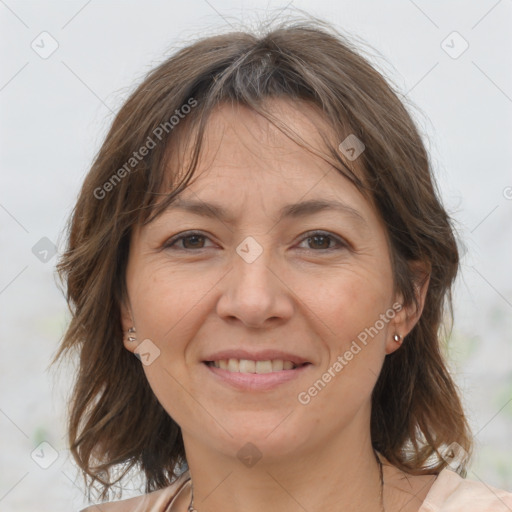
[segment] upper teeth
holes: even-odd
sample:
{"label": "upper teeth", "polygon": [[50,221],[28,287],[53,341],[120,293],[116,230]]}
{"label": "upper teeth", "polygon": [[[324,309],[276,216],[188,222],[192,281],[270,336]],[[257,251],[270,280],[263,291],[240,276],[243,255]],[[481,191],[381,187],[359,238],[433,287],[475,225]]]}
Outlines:
{"label": "upper teeth", "polygon": [[233,372],[248,373],[256,373],[260,374],[283,370],[290,370],[295,368],[296,366],[292,361],[276,359],[277,360],[270,360],[258,361],[242,359],[225,359],[211,362],[213,366]]}

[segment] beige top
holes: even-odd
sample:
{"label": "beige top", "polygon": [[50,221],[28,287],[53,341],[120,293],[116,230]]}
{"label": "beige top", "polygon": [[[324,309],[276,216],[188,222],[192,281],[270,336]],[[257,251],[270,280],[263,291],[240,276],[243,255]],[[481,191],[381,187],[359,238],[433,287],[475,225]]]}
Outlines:
{"label": "beige top", "polygon": [[[444,468],[439,474],[431,487],[418,512],[512,512],[512,493],[492,487],[480,482],[462,478],[456,473],[448,468]],[[187,509],[190,498],[190,484],[189,473],[185,472],[174,484],[162,489],[137,497],[119,501],[90,506],[79,512],[181,512]]]}

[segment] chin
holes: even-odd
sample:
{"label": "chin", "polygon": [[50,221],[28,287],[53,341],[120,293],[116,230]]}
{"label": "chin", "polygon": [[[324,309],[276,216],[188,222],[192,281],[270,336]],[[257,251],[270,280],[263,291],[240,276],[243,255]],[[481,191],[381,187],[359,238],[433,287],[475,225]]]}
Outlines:
{"label": "chin", "polygon": [[301,446],[311,440],[313,434],[303,425],[293,425],[289,423],[290,418],[285,419],[289,413],[282,413],[278,414],[268,414],[263,419],[261,413],[257,415],[245,414],[243,420],[225,426],[233,437],[229,437],[225,432],[224,440],[231,448],[231,453],[235,453],[239,458],[245,451],[258,450],[266,461],[281,459],[296,451]]}

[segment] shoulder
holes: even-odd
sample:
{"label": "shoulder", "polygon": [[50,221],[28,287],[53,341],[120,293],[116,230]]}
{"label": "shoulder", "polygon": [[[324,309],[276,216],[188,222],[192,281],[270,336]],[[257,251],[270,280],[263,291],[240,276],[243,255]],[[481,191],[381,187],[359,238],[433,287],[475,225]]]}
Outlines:
{"label": "shoulder", "polygon": [[188,470],[182,475],[171,485],[147,494],[123,500],[92,505],[78,512],[166,512],[171,502],[177,495],[189,478]]}
{"label": "shoulder", "polygon": [[482,482],[463,478],[455,472],[446,467],[439,474],[427,495],[419,511],[417,512],[458,512],[463,509],[466,512],[510,512],[512,509],[512,493],[507,491],[490,486]]}
{"label": "shoulder", "polygon": [[512,492],[490,486],[483,482],[463,478],[449,468],[444,468],[438,475],[417,475],[413,476],[404,473],[389,463],[385,457],[379,454],[383,463],[384,473],[384,480],[388,487],[388,493],[398,503],[402,505],[401,498],[403,492],[407,496],[401,510],[413,510],[418,512],[512,512]]}

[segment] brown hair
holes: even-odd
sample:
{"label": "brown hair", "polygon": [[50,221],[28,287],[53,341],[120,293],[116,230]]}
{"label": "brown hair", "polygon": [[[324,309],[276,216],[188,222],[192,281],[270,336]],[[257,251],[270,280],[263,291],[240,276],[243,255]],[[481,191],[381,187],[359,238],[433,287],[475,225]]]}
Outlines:
{"label": "brown hair", "polygon": [[[419,281],[411,262],[422,261],[430,268],[430,280],[422,315],[399,350],[387,356],[372,395],[371,433],[373,446],[398,468],[413,474],[435,474],[448,464],[440,454],[454,441],[469,455],[457,469],[464,477],[472,448],[472,437],[455,385],[444,362],[441,343],[443,319],[453,319],[451,287],[458,271],[459,257],[452,222],[441,204],[427,153],[414,122],[395,91],[346,38],[324,21],[311,19],[283,23],[258,35],[243,31],[209,36],[183,48],[149,73],[120,109],[84,182],[68,226],[68,245],[57,267],[61,280],[67,284],[67,300],[73,316],[53,362],[74,348],[80,360],[70,403],[68,431],[71,452],[82,471],[89,491],[95,482],[100,482],[103,497],[133,467],[139,465],[146,479],[146,493],[171,484],[187,465],[180,428],[158,402],[149,385],[139,361],[123,346],[119,304],[126,300],[125,273],[132,227],[152,220],[188,183],[198,162],[205,125],[214,108],[225,102],[250,107],[287,132],[286,127],[266,109],[265,99],[278,98],[304,101],[317,107],[339,142],[352,133],[366,146],[355,167],[325,136],[327,151],[321,155],[347,177],[371,200],[386,225],[396,289],[403,294],[405,305],[417,303],[415,288]],[[174,148],[183,148],[187,139],[194,152],[184,180],[166,174],[166,162],[178,160]],[[115,482],[110,472],[120,464],[127,467]]]}

